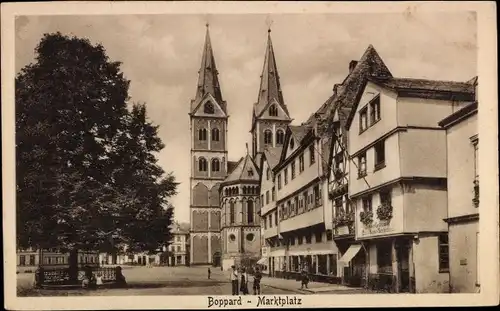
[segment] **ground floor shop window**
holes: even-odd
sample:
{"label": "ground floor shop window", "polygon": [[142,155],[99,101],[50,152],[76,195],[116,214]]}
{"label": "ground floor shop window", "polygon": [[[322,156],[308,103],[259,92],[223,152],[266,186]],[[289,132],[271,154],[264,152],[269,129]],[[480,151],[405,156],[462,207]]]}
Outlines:
{"label": "ground floor shop window", "polygon": [[381,273],[392,273],[392,245],[390,241],[385,241],[387,242],[379,243],[377,246],[377,258],[378,272]]}
{"label": "ground floor shop window", "polygon": [[318,271],[320,274],[324,274],[324,275],[328,274],[327,268],[327,255],[318,255]]}
{"label": "ground floor shop window", "polygon": [[337,255],[335,254],[329,254],[328,257],[330,268],[330,275],[337,276]]}

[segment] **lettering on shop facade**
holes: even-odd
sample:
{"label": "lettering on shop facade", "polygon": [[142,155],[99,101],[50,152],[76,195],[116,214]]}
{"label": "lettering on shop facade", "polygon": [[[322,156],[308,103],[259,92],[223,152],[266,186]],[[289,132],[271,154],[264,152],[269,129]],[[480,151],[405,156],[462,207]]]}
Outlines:
{"label": "lettering on shop facade", "polygon": [[365,226],[362,230],[361,235],[363,236],[379,234],[393,232],[394,228],[390,226],[389,222],[382,222],[381,220],[381,222],[369,225],[370,226]]}

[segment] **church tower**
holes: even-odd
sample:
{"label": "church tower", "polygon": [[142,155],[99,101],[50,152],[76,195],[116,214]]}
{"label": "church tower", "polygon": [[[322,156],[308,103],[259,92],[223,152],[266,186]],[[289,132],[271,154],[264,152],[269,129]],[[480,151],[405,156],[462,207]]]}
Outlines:
{"label": "church tower", "polygon": [[268,33],[268,37],[260,86],[257,103],[254,104],[251,130],[252,140],[252,155],[255,159],[257,155],[263,152],[266,146],[273,147],[283,146],[286,126],[292,121],[284,101],[280,84],[279,76],[271,38],[271,31],[269,28]]}
{"label": "church tower", "polygon": [[190,208],[190,264],[194,265],[203,264],[219,263],[221,254],[220,237],[220,220],[219,187],[227,175],[227,129],[228,119],[226,103],[223,99],[219,82],[217,69],[211,43],[208,23],[195,98],[191,101],[190,112],[191,149]]}

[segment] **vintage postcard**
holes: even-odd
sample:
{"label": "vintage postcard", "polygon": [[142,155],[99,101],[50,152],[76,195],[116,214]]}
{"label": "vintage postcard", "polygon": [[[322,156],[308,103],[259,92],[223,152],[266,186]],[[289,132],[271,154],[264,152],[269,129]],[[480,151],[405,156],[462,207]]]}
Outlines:
{"label": "vintage postcard", "polygon": [[124,2],[2,3],[2,117],[5,308],[18,310],[89,309],[203,309],[361,306],[474,306],[499,304],[498,183],[496,9],[493,2],[204,2]]}

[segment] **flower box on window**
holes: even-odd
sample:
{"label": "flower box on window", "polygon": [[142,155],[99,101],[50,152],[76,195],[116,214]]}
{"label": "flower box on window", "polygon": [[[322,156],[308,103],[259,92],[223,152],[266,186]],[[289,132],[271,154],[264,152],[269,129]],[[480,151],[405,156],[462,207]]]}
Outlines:
{"label": "flower box on window", "polygon": [[382,221],[389,221],[393,216],[393,208],[391,204],[387,203],[382,203],[377,209],[377,217]]}
{"label": "flower box on window", "polygon": [[373,221],[373,212],[370,210],[366,211],[362,211],[360,214],[360,220],[365,226],[370,225]]}

